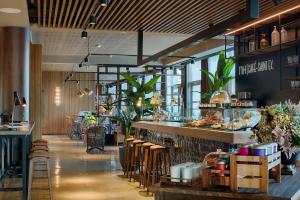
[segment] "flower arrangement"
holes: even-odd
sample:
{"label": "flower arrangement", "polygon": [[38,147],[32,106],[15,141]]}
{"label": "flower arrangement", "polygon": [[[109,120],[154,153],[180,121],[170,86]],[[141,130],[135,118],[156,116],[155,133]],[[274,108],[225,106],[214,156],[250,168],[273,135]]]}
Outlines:
{"label": "flower arrangement", "polygon": [[86,115],[84,118],[84,123],[86,126],[90,126],[96,124],[97,120],[95,116],[92,114],[90,115]]}
{"label": "flower arrangement", "polygon": [[153,96],[150,101],[150,104],[155,107],[161,106],[161,105],[163,101],[160,95],[156,92],[154,92]]}
{"label": "flower arrangement", "polygon": [[289,160],[298,150],[298,147],[300,147],[300,103],[294,104],[289,100],[285,102],[265,107],[261,112],[261,120],[255,128],[253,129],[254,137],[258,142],[265,143],[270,142],[274,142],[278,143],[282,151],[286,156]]}

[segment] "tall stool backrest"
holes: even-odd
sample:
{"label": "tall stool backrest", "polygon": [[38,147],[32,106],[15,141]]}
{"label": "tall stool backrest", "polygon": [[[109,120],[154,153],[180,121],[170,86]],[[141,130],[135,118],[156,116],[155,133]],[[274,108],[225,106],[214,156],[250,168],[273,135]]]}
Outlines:
{"label": "tall stool backrest", "polygon": [[97,148],[98,149],[103,150],[105,145],[105,136],[107,133],[107,127],[99,125],[95,126],[93,126],[88,128],[87,133],[87,150],[89,150],[93,148]]}

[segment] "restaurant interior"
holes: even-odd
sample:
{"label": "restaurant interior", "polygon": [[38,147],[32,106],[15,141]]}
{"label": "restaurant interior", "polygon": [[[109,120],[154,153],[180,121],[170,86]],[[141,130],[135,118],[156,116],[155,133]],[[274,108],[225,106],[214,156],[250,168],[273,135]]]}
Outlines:
{"label": "restaurant interior", "polygon": [[300,200],[300,0],[214,0],[0,0],[0,200],[7,200],[55,200],[222,200],[259,200]]}

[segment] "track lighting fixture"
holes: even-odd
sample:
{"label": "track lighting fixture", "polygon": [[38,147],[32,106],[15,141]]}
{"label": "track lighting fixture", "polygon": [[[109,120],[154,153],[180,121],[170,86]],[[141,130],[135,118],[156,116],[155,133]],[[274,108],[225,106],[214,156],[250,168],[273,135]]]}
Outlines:
{"label": "track lighting fixture", "polygon": [[86,64],[89,60],[88,61],[88,56],[84,58],[84,62],[86,62]]}
{"label": "track lighting fixture", "polygon": [[94,15],[93,13],[90,17],[90,22],[89,20],[90,25],[95,25],[97,20],[95,13]]}
{"label": "track lighting fixture", "polygon": [[193,64],[195,63],[193,59],[192,59],[190,63]]}
{"label": "track lighting fixture", "polygon": [[72,74],[71,72],[70,77],[73,77],[73,73]]}
{"label": "track lighting fixture", "polygon": [[81,38],[86,39],[88,36],[87,30],[86,32],[85,30],[81,32]]}
{"label": "track lighting fixture", "polygon": [[82,68],[83,66],[83,64],[81,62],[79,65],[79,68]]}
{"label": "track lighting fixture", "polygon": [[101,6],[105,7],[109,4],[109,0],[100,0],[100,2]]}

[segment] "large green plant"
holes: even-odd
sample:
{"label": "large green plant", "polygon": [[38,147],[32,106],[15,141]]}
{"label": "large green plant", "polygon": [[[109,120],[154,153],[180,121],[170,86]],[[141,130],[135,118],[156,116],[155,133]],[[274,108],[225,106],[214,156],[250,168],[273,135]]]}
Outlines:
{"label": "large green plant", "polygon": [[226,52],[222,51],[219,53],[219,57],[217,65],[217,69],[215,73],[214,74],[208,71],[209,70],[203,70],[202,68],[201,72],[205,74],[207,76],[208,82],[208,92],[202,94],[202,98],[206,99],[210,99],[211,96],[214,92],[219,90],[224,87],[228,84],[230,80],[234,79],[233,75],[232,77],[231,74],[231,73],[234,68],[235,61],[232,59],[226,59],[225,57],[225,53]]}
{"label": "large green plant", "polygon": [[125,138],[128,138],[130,135],[132,122],[135,117],[136,117],[136,112],[135,114],[134,108],[130,102],[126,102],[127,105],[126,108],[120,110],[118,115],[116,116],[111,117],[121,123],[122,132],[125,134]]}
{"label": "large green plant", "polygon": [[[125,100],[128,105],[133,107],[134,110],[136,114],[135,118],[132,120],[136,121],[140,120],[143,115],[148,115],[152,114],[153,108],[153,107],[150,103],[150,98],[145,98],[145,95],[155,91],[154,90],[155,86],[160,77],[161,76],[158,76],[154,75],[152,79],[147,82],[145,82],[143,78],[140,84],[136,78],[132,76],[128,73],[124,71],[121,75],[134,89],[135,87],[135,91],[129,89],[125,90],[122,90],[125,96]],[[138,106],[138,101],[141,101],[142,106]]]}

